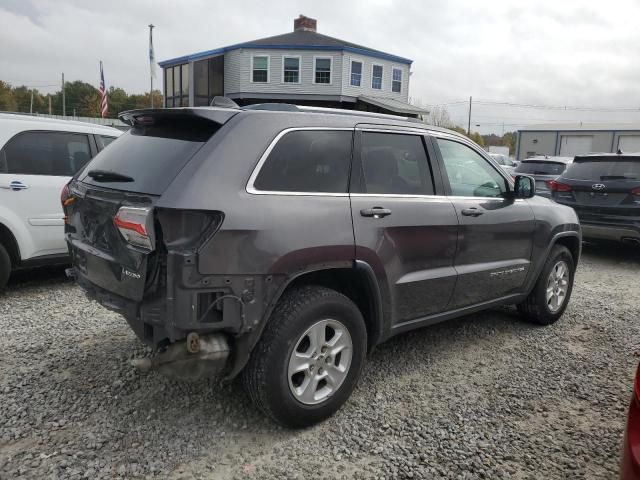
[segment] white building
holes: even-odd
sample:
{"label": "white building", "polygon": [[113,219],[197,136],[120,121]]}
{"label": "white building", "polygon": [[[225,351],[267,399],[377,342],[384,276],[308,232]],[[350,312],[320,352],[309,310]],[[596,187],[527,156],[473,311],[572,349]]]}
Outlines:
{"label": "white building", "polygon": [[563,156],[569,157],[589,153],[613,153],[619,150],[626,152],[640,152],[640,124],[599,124],[575,123],[573,124],[556,124],[534,125],[522,128],[518,132],[515,157],[519,160],[536,155]]}
{"label": "white building", "polygon": [[241,105],[270,102],[282,102],[306,105],[336,107],[415,116],[426,111],[408,103],[411,60],[320,34],[316,30],[317,20],[302,16],[295,19],[293,32],[188,55],[160,62],[163,69],[165,106],[208,106],[215,95],[225,95]]}

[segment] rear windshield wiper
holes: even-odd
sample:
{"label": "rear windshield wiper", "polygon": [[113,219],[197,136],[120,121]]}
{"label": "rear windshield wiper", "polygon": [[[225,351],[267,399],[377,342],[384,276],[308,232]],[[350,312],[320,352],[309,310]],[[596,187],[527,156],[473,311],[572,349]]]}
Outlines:
{"label": "rear windshield wiper", "polygon": [[101,182],[132,182],[135,180],[131,177],[126,175],[111,171],[94,169],[89,171],[87,175],[96,181]]}

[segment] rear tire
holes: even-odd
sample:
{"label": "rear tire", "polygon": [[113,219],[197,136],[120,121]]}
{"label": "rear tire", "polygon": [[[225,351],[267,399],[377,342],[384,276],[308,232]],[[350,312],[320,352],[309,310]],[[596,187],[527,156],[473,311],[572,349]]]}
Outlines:
{"label": "rear tire", "polygon": [[5,287],[11,272],[12,268],[11,260],[9,255],[4,246],[0,244],[0,291],[2,291]]}
{"label": "rear tire", "polygon": [[561,245],[555,245],[546,261],[533,289],[525,301],[517,306],[518,310],[527,320],[540,325],[548,325],[557,321],[563,314],[569,302],[573,286],[575,270],[575,262],[569,250]]}
{"label": "rear tire", "polygon": [[285,426],[295,428],[305,427],[326,419],[338,410],[350,396],[358,381],[365,360],[367,335],[364,321],[358,307],[345,296],[333,290],[319,286],[307,286],[288,291],[278,303],[243,372],[244,385],[255,405],[275,421]]}

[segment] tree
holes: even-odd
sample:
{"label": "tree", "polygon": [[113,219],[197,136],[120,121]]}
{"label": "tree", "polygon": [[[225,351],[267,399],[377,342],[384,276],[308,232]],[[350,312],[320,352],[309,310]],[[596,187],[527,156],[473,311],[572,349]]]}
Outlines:
{"label": "tree", "polygon": [[430,110],[429,114],[426,119],[427,123],[432,125],[446,128],[450,128],[454,126],[454,124],[450,117],[447,109],[443,106],[433,106]]}
{"label": "tree", "polygon": [[7,82],[0,81],[0,111],[17,111],[17,103],[13,94],[11,87]]}

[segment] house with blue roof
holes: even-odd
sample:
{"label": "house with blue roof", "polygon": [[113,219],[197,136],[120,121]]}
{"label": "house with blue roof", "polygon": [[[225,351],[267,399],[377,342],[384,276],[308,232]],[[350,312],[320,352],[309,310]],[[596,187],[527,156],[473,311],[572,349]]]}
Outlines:
{"label": "house with blue roof", "polygon": [[294,30],[288,33],[188,55],[160,62],[163,72],[165,106],[209,106],[214,96],[227,96],[240,105],[275,102],[361,110],[410,116],[418,116],[426,111],[408,103],[412,60],[317,33],[317,20],[301,15],[294,22]]}

